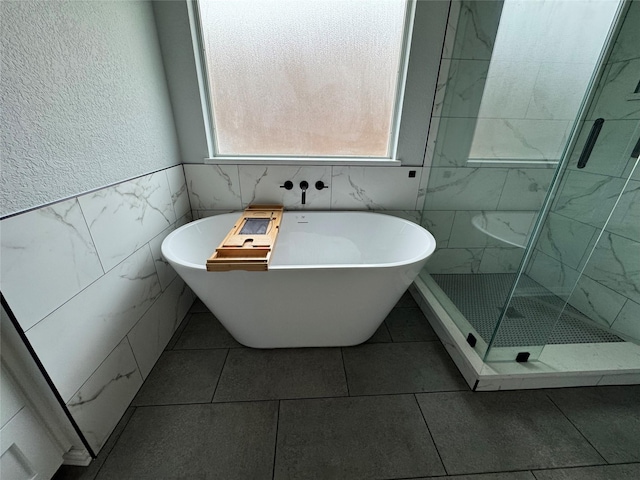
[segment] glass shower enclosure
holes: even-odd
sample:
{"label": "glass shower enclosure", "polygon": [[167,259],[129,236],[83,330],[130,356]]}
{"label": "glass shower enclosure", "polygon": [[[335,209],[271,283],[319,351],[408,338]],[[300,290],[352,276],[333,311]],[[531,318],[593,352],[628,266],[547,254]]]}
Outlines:
{"label": "glass shower enclosure", "polygon": [[581,0],[572,2],[506,0],[453,2],[445,46],[437,100],[427,150],[431,165],[421,223],[434,234],[439,248],[419,276],[483,361],[536,361],[548,345],[640,344],[640,168],[637,164],[640,147],[640,12],[640,1]]}

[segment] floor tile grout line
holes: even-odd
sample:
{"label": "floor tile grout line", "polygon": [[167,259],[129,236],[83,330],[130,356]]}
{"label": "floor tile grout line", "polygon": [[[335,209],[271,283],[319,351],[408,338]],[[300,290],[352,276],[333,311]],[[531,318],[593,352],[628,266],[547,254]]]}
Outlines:
{"label": "floor tile grout line", "polygon": [[442,465],[446,475],[448,476],[449,474],[448,470],[442,458],[442,456],[439,450],[435,439],[430,429],[424,413],[421,408],[419,402],[417,398],[417,394],[414,393],[413,395],[416,405],[419,410],[425,426],[433,443],[435,449],[437,453]]}
{"label": "floor tile grout line", "polygon": [[345,375],[345,381],[347,392],[347,397],[351,397],[349,386],[348,378],[346,369],[346,365],[344,359],[344,348],[340,346],[341,357],[344,375]]}
{"label": "floor tile grout line", "polygon": [[302,401],[317,400],[338,399],[357,398],[380,397],[418,395],[417,394],[423,395],[453,393],[474,393],[467,389],[463,390],[443,390],[428,392],[410,392],[388,393],[363,394],[353,395],[337,395],[309,397],[292,397],[240,400],[232,400],[205,402],[174,403],[158,404],[136,405],[135,408],[164,407],[198,405],[220,405],[238,403],[267,402],[284,401]]}
{"label": "floor tile grout line", "polygon": [[[101,471],[106,463],[118,442],[124,433],[128,425],[135,414],[138,407],[130,406],[133,410],[131,414],[122,427],[117,437],[114,441],[109,450],[105,452],[105,458],[101,465],[99,466],[93,479],[94,480],[99,476]],[[95,462],[95,459],[91,460]],[[98,455],[101,453],[99,451]]]}
{"label": "floor tile grout line", "polygon": [[600,452],[585,435],[581,430],[565,413],[556,403],[552,398],[549,393],[545,393],[545,395],[554,406],[567,420],[594,450],[603,461],[608,465],[609,463]]}
{"label": "floor tile grout line", "polygon": [[281,404],[281,400],[278,400],[278,406],[276,414],[276,432],[274,442],[273,467],[272,465],[272,480],[276,479],[275,478],[275,473],[277,454],[278,436],[279,428],[280,414]]}
{"label": "floor tile grout line", "polygon": [[213,403],[214,397],[223,374],[224,368],[226,365],[227,360],[229,355],[229,349],[227,349],[227,351],[225,355],[225,358],[222,364],[222,366],[220,370],[220,374],[218,376],[211,399],[212,400],[208,403]]}

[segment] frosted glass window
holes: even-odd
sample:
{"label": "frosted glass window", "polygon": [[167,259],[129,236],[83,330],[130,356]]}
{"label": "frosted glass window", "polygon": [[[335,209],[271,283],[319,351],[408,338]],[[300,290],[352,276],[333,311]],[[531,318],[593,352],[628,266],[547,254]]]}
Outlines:
{"label": "frosted glass window", "polygon": [[406,4],[406,0],[200,0],[199,6],[214,125],[217,155],[345,156],[389,157],[401,60]]}

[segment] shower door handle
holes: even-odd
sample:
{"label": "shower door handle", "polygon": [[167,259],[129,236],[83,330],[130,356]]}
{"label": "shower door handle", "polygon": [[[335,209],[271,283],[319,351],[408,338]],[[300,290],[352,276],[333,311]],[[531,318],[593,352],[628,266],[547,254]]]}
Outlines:
{"label": "shower door handle", "polygon": [[605,119],[599,118],[594,121],[594,122],[582,152],[579,158],[577,166],[578,169],[581,169],[585,167],[588,161],[596,142]]}

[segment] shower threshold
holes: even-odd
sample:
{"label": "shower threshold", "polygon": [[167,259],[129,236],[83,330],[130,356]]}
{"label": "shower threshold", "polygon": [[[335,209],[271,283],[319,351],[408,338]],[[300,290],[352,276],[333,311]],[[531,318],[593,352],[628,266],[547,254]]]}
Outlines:
{"label": "shower threshold", "polygon": [[[612,336],[591,339],[582,332],[578,338],[568,311],[569,329],[558,328],[557,344],[547,344],[537,360],[521,363],[515,362],[515,356],[523,347],[509,346],[509,335],[504,337],[504,343],[499,349],[504,355],[504,361],[485,362],[477,350],[484,351],[487,339],[480,338],[475,348],[471,347],[452,317],[433,291],[440,288],[433,278],[428,275],[420,275],[409,289],[412,294],[470,387],[473,391],[507,390],[625,384],[640,384],[640,346],[633,343],[621,341],[615,336],[602,331],[596,334]],[[562,335],[574,335],[572,340]],[[538,294],[532,290],[532,297]],[[577,343],[563,343],[568,340]]]}

